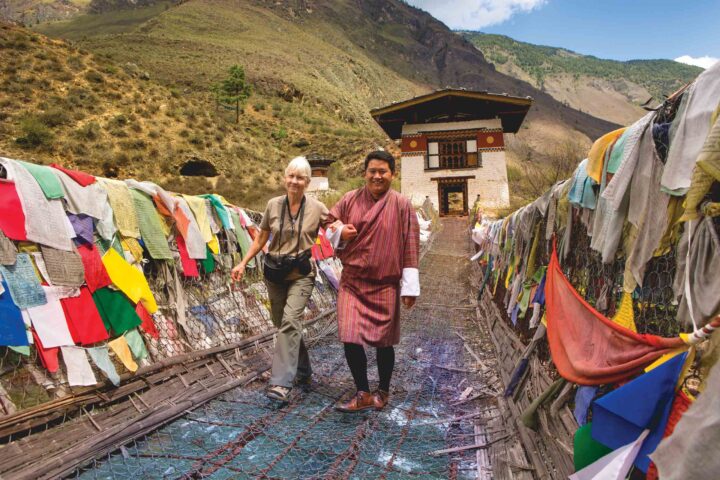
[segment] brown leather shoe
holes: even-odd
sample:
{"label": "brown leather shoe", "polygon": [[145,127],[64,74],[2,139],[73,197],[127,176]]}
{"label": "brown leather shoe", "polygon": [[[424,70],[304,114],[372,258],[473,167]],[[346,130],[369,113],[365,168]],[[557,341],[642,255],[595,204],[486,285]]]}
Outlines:
{"label": "brown leather shoe", "polygon": [[377,410],[382,410],[387,404],[389,400],[389,393],[385,391],[381,390],[377,390],[372,395],[374,407]]}
{"label": "brown leather shoe", "polygon": [[368,392],[358,391],[350,400],[344,403],[340,403],[335,406],[336,410],[347,413],[352,413],[374,408],[375,407],[372,395]]}

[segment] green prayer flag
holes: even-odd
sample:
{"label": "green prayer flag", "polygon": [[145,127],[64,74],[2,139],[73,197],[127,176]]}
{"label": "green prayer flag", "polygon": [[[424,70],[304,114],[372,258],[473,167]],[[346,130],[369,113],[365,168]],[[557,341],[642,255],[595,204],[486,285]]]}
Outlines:
{"label": "green prayer flag", "polygon": [[574,461],[575,471],[578,471],[593,463],[604,456],[612,452],[613,450],[598,442],[591,437],[591,427],[592,423],[587,423],[577,430],[574,437]]}
{"label": "green prayer flag", "polygon": [[231,221],[227,210],[220,199],[216,194],[204,194],[199,196],[204,198],[209,199],[216,212],[218,216],[221,221],[223,228],[228,229],[233,229]]}
{"label": "green prayer flag", "polygon": [[105,287],[95,291],[92,296],[107,331],[112,332],[115,336],[120,335],[129,330],[139,326],[142,322],[136,312],[133,303],[120,291],[114,290],[109,287]]}
{"label": "green prayer flag", "polygon": [[134,189],[130,189],[133,199],[142,239],[148,252],[153,259],[160,260],[171,260],[173,257],[168,245],[168,242],[163,231],[160,217],[151,198],[141,191]]}
{"label": "green prayer flag", "polygon": [[41,188],[46,198],[51,199],[57,199],[66,197],[61,183],[51,167],[29,163],[22,161],[18,161],[35,179]]}
{"label": "green prayer flag", "polygon": [[208,247],[207,249],[206,259],[200,259],[200,263],[205,273],[212,273],[215,269],[215,259],[212,253]]}
{"label": "green prayer flag", "polygon": [[26,356],[30,356],[30,347],[27,345],[23,346],[9,346],[10,349],[18,353]]}
{"label": "green prayer flag", "polygon": [[560,378],[551,385],[529,405],[522,413],[520,419],[525,426],[533,430],[537,430],[539,421],[537,415],[537,411],[540,406],[551,401],[559,394],[566,382],[566,379]]}
{"label": "green prayer flag", "polygon": [[137,360],[141,360],[148,357],[148,352],[142,337],[137,328],[125,332],[124,336],[133,355]]}

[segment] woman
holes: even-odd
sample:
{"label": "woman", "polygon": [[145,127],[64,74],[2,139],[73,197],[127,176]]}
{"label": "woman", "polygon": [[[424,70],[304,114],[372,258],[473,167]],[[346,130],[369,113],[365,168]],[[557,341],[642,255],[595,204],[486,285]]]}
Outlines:
{"label": "woman", "polygon": [[285,171],[285,184],[287,195],[276,197],[268,202],[260,227],[261,231],[256,237],[244,258],[231,272],[232,281],[240,281],[243,277],[247,263],[256,256],[271,237],[265,265],[265,280],[271,305],[272,322],[278,330],[267,397],[287,403],[294,382],[299,385],[310,385],[312,371],[307,350],[302,337],[302,321],[305,308],[314,286],[315,267],[310,258],[310,249],[316,240],[320,226],[327,221],[328,209],[319,201],[304,194],[311,177],[311,168],[305,157],[297,157],[290,162]]}

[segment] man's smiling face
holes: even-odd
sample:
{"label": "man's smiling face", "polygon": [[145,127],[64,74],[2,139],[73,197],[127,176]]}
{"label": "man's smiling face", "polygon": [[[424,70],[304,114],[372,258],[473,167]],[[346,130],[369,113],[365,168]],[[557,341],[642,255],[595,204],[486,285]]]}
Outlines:
{"label": "man's smiling face", "polygon": [[390,188],[393,178],[393,174],[388,163],[384,160],[372,159],[369,162],[365,172],[365,176],[366,184],[372,196],[376,199],[385,194]]}

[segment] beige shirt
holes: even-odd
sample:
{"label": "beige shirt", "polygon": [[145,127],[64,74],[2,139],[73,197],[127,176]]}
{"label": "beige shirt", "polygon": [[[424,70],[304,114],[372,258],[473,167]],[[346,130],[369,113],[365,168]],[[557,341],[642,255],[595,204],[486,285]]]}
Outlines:
{"label": "beige shirt", "polygon": [[286,197],[283,195],[269,200],[260,225],[261,230],[271,231],[272,237],[269,247],[269,253],[273,255],[294,255],[310,248],[315,244],[320,226],[327,220],[328,210],[326,206],[315,198],[306,196],[299,247],[298,243],[298,230],[300,223],[300,217],[296,221],[293,227],[290,217],[290,212],[286,208],[284,226],[282,235],[279,235],[282,210]]}

